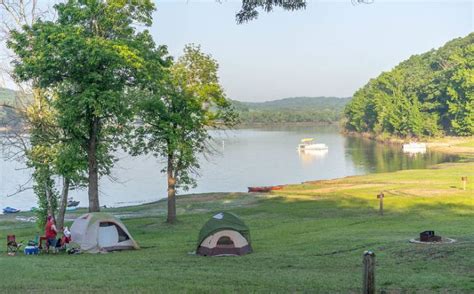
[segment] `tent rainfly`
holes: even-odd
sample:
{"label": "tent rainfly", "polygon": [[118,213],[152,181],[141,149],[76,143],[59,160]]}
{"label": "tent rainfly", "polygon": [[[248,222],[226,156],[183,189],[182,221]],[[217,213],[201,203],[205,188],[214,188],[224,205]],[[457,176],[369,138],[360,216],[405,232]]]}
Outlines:
{"label": "tent rainfly", "polygon": [[105,213],[87,213],[77,218],[73,223],[71,227],[71,236],[72,242],[77,243],[80,247],[82,251],[91,253],[106,252],[120,250],[139,249],[139,247],[130,234],[125,226],[120,220],[109,214]]}
{"label": "tent rainfly", "polygon": [[199,234],[197,249],[196,253],[205,256],[232,255],[243,255],[252,252],[249,229],[242,220],[232,213],[226,212],[222,212],[215,215],[204,225]]}

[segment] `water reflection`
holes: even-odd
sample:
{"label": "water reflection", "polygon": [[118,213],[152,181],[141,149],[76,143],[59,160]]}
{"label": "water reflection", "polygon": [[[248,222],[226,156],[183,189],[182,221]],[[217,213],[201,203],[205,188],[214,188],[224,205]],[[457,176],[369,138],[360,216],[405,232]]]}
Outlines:
{"label": "water reflection", "polygon": [[345,144],[345,152],[351,159],[355,165],[364,169],[369,172],[387,172],[405,169],[421,169],[442,162],[451,162],[457,160],[457,156],[447,155],[442,153],[430,152],[428,149],[424,154],[423,152],[413,153],[406,153],[402,152],[402,146],[397,144],[390,145],[386,144],[379,144],[369,139],[357,137],[348,137]]}
{"label": "water reflection", "polygon": [[325,158],[329,152],[327,148],[322,150],[299,150],[297,151],[301,162],[303,166],[307,166],[312,164],[317,160]]}
{"label": "water reflection", "polygon": [[[378,172],[382,172],[413,168],[421,168],[445,161],[452,161],[456,159],[439,153],[429,152],[422,154],[408,155],[403,153],[401,146],[388,146],[364,139],[351,137],[347,138],[341,135],[337,127],[312,125],[313,126],[291,126],[242,129],[225,132],[210,132],[215,141],[215,154],[207,159],[202,157],[200,175],[197,179],[198,186],[190,190],[189,193],[237,191],[245,192],[249,186],[268,186],[297,183],[305,181],[327,179]],[[163,160],[148,156],[132,157],[122,152],[116,154],[120,159],[112,170],[112,176],[119,181],[112,181],[105,177],[100,181],[100,197],[101,205],[118,206],[154,201],[166,197],[166,176],[160,172],[164,166]],[[28,209],[36,204],[36,198],[31,189],[12,197],[4,197],[15,192],[20,185],[24,185],[31,177],[31,170],[25,168],[24,163],[4,161],[0,157],[0,208],[7,206],[23,209]],[[317,141],[328,146],[329,150],[308,150],[296,154],[297,147],[302,138],[315,137]],[[87,190],[72,190],[70,195],[83,204],[88,204]]]}

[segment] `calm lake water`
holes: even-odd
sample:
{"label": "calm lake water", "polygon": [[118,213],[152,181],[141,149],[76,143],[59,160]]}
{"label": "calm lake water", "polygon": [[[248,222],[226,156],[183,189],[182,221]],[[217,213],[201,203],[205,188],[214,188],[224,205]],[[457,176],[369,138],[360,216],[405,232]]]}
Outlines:
{"label": "calm lake water", "polygon": [[[429,152],[425,154],[409,155],[402,153],[401,146],[389,146],[380,144],[362,138],[344,137],[335,126],[313,126],[309,127],[294,126],[290,127],[280,127],[245,129],[222,132],[213,132],[215,153],[207,161],[203,158],[197,187],[185,193],[220,192],[232,191],[239,192],[247,191],[247,186],[259,186],[298,183],[309,180],[328,179],[379,172],[425,168],[430,165],[456,159],[439,153]],[[133,157],[120,152],[119,161],[113,171],[114,181],[107,178],[102,179],[100,187],[101,205],[114,206],[122,206],[154,201],[166,197],[166,183],[165,176],[159,172],[164,167],[163,162],[150,156]],[[32,191],[28,190],[15,196],[7,197],[28,181],[31,171],[24,169],[24,164],[20,162],[7,162],[0,159],[0,208],[10,206],[25,210],[36,205],[36,200]],[[318,142],[327,144],[329,148],[327,152],[298,153],[297,148],[300,139],[313,136]],[[71,196],[81,201],[81,205],[87,205],[87,191],[73,191]]]}

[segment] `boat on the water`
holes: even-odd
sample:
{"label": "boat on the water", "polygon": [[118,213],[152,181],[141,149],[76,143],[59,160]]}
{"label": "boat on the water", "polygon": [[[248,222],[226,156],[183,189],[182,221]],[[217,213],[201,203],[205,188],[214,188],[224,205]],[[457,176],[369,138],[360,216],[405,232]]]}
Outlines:
{"label": "boat on the water", "polygon": [[3,209],[3,213],[5,214],[16,213],[20,212],[20,210],[15,208],[10,207],[6,207],[4,208]]}
{"label": "boat on the water", "polygon": [[425,153],[427,148],[427,147],[426,143],[420,143],[410,142],[412,143],[403,144],[402,148],[403,152],[408,153]]}
{"label": "boat on the water", "polygon": [[315,138],[304,138],[298,146],[298,150],[327,150],[328,148],[328,146],[326,144],[322,143],[314,143]]}
{"label": "boat on the water", "polygon": [[79,205],[80,201],[74,201],[74,200],[70,198],[68,201],[67,206],[68,207],[77,207]]}
{"label": "boat on the water", "polygon": [[285,186],[281,185],[277,185],[279,186],[268,186],[252,187],[248,187],[248,192],[268,192],[276,190],[280,190]]}

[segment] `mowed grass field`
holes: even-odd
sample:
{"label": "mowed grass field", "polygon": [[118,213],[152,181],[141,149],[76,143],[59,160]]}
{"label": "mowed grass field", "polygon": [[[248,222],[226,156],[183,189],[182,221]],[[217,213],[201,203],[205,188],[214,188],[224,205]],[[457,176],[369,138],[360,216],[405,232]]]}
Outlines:
{"label": "mowed grass field", "polygon": [[[261,292],[358,293],[361,289],[363,251],[371,249],[376,253],[376,285],[378,291],[384,290],[389,293],[474,293],[474,162],[468,160],[464,162],[437,165],[429,169],[404,171],[306,183],[287,187],[283,190],[267,195],[239,193],[182,196],[178,201],[179,224],[171,225],[165,224],[166,202],[162,201],[148,205],[106,210],[122,218],[133,236],[141,246],[142,250],[101,254],[18,256],[12,257],[5,255],[6,246],[2,245],[0,257],[0,284],[3,291],[13,292],[124,293],[144,292],[153,293],[248,293]],[[241,257],[201,257],[187,254],[195,250],[198,233],[202,225],[215,213],[222,210],[231,211],[239,215],[250,227],[254,253]],[[0,221],[0,239],[5,240],[8,233],[16,233],[18,241],[32,239],[37,231],[34,223],[20,222],[13,216],[1,216]],[[425,230],[435,230],[439,235],[456,239],[457,243],[438,245],[418,245],[407,242]],[[379,216],[376,195],[384,191],[385,216]],[[461,176],[467,176],[469,180],[466,190],[462,190]]]}

